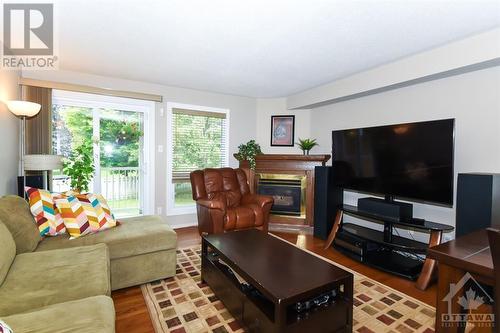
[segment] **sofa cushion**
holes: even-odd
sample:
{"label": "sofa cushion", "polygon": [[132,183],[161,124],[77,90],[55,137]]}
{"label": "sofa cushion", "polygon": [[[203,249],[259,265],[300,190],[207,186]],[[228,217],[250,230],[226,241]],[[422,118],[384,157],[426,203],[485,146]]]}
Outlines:
{"label": "sofa cushion", "polygon": [[78,238],[70,240],[68,235],[63,235],[44,239],[39,245],[36,251],[42,251],[101,243],[105,243],[109,248],[110,256],[111,260],[126,257],[170,249],[175,249],[177,244],[177,237],[175,232],[160,216],[143,216],[131,218],[120,219],[120,225],[112,229]]}
{"label": "sofa cushion", "polygon": [[52,193],[46,190],[29,187],[25,187],[25,190],[28,196],[29,200],[30,211],[34,217],[41,236],[55,236],[66,233],[64,222],[55,204],[55,198],[59,197],[63,197],[63,195]]}
{"label": "sofa cushion", "polygon": [[34,219],[29,209],[28,203],[22,197],[11,195],[0,198],[0,219],[6,226],[9,230],[16,244],[16,248],[17,254],[31,252],[36,248],[41,239],[39,232]]}
{"label": "sofa cushion", "polygon": [[1,286],[4,280],[7,275],[16,255],[16,248],[15,243],[9,231],[5,225],[0,221],[0,284]]}
{"label": "sofa cushion", "polygon": [[15,333],[48,333],[59,332],[92,333],[98,332],[100,333],[115,332],[115,313],[112,299],[106,296],[95,296],[89,298],[52,305],[26,313],[9,316],[4,318],[5,322],[12,328]]}
{"label": "sofa cushion", "polygon": [[110,295],[110,278],[109,255],[106,245],[102,244],[97,245],[52,251],[36,252],[17,255],[3,283],[0,287],[0,316],[4,316],[19,313],[49,305],[100,295]]}

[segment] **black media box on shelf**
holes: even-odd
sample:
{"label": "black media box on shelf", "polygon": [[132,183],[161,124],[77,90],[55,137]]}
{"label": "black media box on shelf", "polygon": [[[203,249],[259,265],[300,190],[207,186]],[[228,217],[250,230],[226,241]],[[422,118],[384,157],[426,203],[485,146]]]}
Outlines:
{"label": "black media box on shelf", "polygon": [[357,260],[363,261],[367,251],[367,241],[353,234],[346,232],[338,232],[336,237],[334,241],[334,247],[340,250],[347,250],[350,254],[354,254]]}
{"label": "black media box on shelf", "polygon": [[367,198],[362,198],[358,199],[358,210],[375,215],[395,220],[395,221],[408,220],[412,219],[413,215],[413,205],[408,203],[393,201],[387,201],[383,199],[369,197]]}
{"label": "black media box on shelf", "polygon": [[349,224],[345,224],[337,234],[334,243],[334,247],[342,252],[348,256],[364,263],[367,254],[371,251],[377,250],[380,246],[376,243],[370,242],[366,239],[356,235],[356,231],[351,228]]}

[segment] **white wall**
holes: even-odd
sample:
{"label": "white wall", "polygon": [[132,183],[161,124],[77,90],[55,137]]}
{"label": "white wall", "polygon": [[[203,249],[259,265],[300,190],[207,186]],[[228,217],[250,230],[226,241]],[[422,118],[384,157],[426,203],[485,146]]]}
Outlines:
{"label": "white wall", "polygon": [[[455,186],[456,184],[456,174],[460,172],[500,172],[500,66],[428,82],[317,108],[311,111],[311,130],[318,138],[321,145],[321,152],[330,153],[332,130],[381,125],[396,123],[449,118],[456,118],[455,157]],[[416,216],[455,226],[455,208],[446,208],[429,205],[415,204],[414,209]],[[345,195],[346,203],[355,204],[359,195],[351,192]]]}
{"label": "white wall", "polygon": [[[257,99],[256,139],[256,140],[261,146],[263,153],[272,154],[301,154],[302,152],[296,145],[293,147],[278,147],[270,145],[271,135],[271,115],[295,115],[295,135],[294,142],[297,142],[299,138],[303,139],[311,137],[310,129],[311,113],[307,110],[287,110],[286,105],[286,98],[267,98],[265,99]],[[313,154],[317,151],[317,147],[310,152]]]}
{"label": "white wall", "polygon": [[333,82],[298,93],[287,97],[287,105],[288,109],[313,108],[315,104],[342,99],[358,97],[364,94],[371,94],[386,90],[393,89],[418,82],[434,80],[439,77],[448,76],[482,67],[500,64],[500,27],[492,30],[482,33],[435,48],[361,72]]}
{"label": "white wall", "polygon": [[[255,137],[256,111],[256,100],[251,98],[220,94],[148,83],[94,75],[67,71],[39,71],[37,72],[23,72],[22,76],[29,78],[85,85],[96,87],[163,95],[163,102],[157,108],[155,133],[156,137],[155,150],[155,180],[156,186],[155,207],[161,207],[162,215],[166,215],[166,194],[167,182],[166,173],[167,167],[166,148],[167,142],[166,103],[171,102],[230,109],[229,142],[230,165],[234,167],[238,165],[232,154],[237,152],[237,146]],[[173,226],[196,225],[196,216],[192,214],[167,217],[169,221]],[[163,153],[158,153],[158,145],[163,145]],[[160,115],[160,108],[164,108],[164,117]]]}
{"label": "white wall", "polygon": [[19,127],[20,121],[6,108],[5,101],[17,99],[19,98],[18,80],[19,74],[17,71],[8,71],[0,69],[0,141],[2,141],[0,171],[0,195],[11,194],[17,193],[16,186],[16,178],[18,174],[19,160]]}

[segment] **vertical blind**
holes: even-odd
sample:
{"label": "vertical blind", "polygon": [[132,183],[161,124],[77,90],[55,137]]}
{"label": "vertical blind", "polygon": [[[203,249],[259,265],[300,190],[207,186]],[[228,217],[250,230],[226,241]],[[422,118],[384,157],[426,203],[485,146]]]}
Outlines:
{"label": "vertical blind", "polygon": [[227,121],[225,113],[203,111],[173,108],[172,128],[173,134],[173,172],[172,174],[174,183],[189,181],[189,172],[199,169],[208,168],[217,168],[226,166],[228,153],[227,132]]}

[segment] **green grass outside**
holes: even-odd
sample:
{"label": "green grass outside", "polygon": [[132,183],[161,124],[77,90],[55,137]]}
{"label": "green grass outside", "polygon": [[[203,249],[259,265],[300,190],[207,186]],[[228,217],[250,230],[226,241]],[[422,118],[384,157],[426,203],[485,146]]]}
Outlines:
{"label": "green grass outside", "polygon": [[125,199],[123,200],[108,200],[108,203],[112,211],[116,218],[134,216],[140,215],[139,203],[139,199]]}
{"label": "green grass outside", "polygon": [[[139,205],[139,199],[125,199],[123,200],[108,200],[108,203],[111,209],[117,218],[131,216],[136,216],[140,214]],[[194,205],[194,201],[192,200],[192,196],[191,187],[190,183],[180,183],[175,185],[175,206],[189,206]]]}
{"label": "green grass outside", "polygon": [[190,183],[176,183],[175,186],[175,206],[185,206],[194,205],[194,202],[192,198],[192,192]]}

